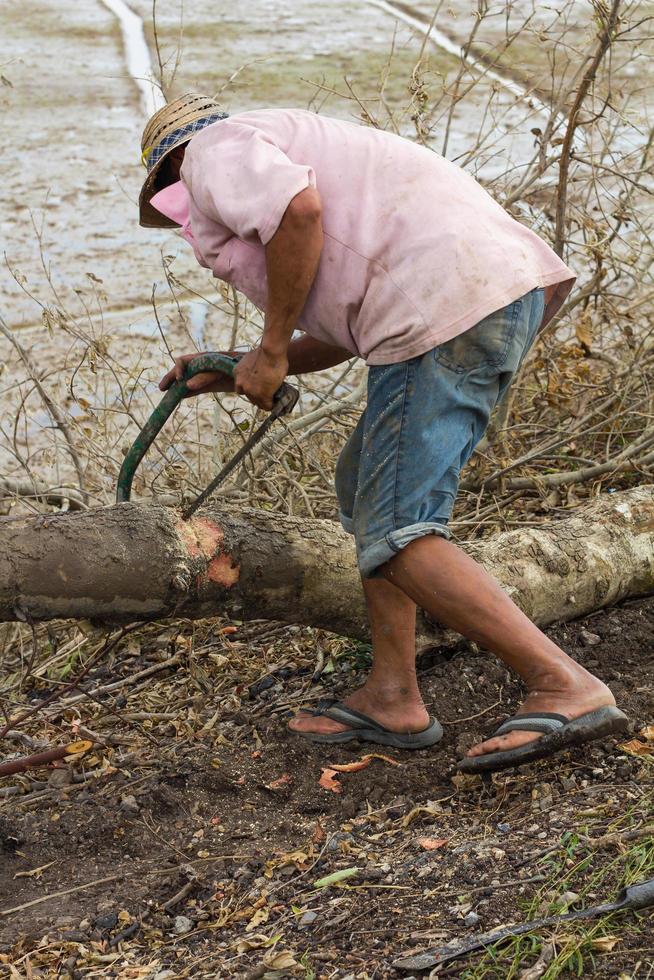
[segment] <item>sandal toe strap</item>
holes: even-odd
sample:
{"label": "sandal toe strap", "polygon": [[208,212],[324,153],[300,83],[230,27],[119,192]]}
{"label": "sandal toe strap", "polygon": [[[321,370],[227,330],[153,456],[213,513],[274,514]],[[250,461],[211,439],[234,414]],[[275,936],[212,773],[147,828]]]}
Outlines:
{"label": "sandal toe strap", "polygon": [[326,717],[339,723],[344,724],[353,729],[372,729],[380,731],[386,731],[383,727],[366,715],[348,707],[340,701],[325,699],[318,702],[310,712],[314,716]]}
{"label": "sandal toe strap", "polygon": [[553,713],[526,713],[521,715],[517,715],[504,722],[495,732],[495,736],[500,736],[513,731],[521,731],[536,732],[542,734],[552,734],[565,726],[570,720],[565,716]]}

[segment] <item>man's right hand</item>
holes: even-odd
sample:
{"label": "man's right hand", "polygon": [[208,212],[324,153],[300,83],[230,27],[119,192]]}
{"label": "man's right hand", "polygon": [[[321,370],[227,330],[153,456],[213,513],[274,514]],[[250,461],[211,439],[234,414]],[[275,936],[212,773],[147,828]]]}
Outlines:
{"label": "man's right hand", "polygon": [[[203,372],[196,375],[187,382],[188,394],[184,397],[191,397],[201,394],[213,392],[234,392],[234,379],[228,375],[218,371],[219,372]],[[201,351],[176,357],[174,367],[162,378],[159,384],[159,389],[165,391],[175,382],[183,379],[185,369],[187,364],[199,356]],[[235,351],[221,352],[231,357],[238,356]]]}

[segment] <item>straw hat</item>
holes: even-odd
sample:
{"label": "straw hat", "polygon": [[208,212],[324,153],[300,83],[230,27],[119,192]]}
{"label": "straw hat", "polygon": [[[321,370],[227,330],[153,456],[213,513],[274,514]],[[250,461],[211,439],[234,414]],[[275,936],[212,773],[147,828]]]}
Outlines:
{"label": "straw hat", "polygon": [[147,123],[144,130],[141,143],[142,161],[148,172],[139,197],[140,225],[146,227],[176,227],[174,222],[159,212],[150,204],[150,200],[157,191],[157,176],[164,161],[171,151],[190,140],[193,135],[209,124],[228,117],[219,104],[209,97],[194,93],[188,93],[168,104],[154,114]]}

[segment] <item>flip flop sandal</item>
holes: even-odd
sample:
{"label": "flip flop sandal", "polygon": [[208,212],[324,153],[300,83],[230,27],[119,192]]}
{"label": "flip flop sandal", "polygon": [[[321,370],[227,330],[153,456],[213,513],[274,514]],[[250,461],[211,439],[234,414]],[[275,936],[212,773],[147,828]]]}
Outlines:
{"label": "flip flop sandal", "polygon": [[615,706],[606,705],[572,720],[561,714],[541,712],[519,714],[505,721],[490,738],[506,734],[513,731],[528,731],[541,733],[541,737],[515,749],[490,753],[481,756],[466,758],[459,763],[457,768],[462,772],[475,773],[498,771],[550,756],[561,751],[613,734],[624,731],[628,725],[628,717]]}
{"label": "flip flop sandal", "polygon": [[433,745],[442,739],[443,730],[439,722],[434,718],[430,718],[430,723],[424,730],[413,733],[400,733],[389,730],[368,716],[355,710],[336,700],[323,700],[318,702],[315,708],[306,708],[301,710],[316,717],[326,717],[350,727],[347,731],[330,734],[290,731],[294,734],[311,741],[330,744],[357,741],[371,742],[403,749],[419,749]]}

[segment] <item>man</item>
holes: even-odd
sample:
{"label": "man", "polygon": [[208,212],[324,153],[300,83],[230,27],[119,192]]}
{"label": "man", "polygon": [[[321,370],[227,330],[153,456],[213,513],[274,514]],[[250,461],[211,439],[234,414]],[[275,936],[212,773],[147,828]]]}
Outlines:
{"label": "man", "polygon": [[[443,732],[425,709],[415,676],[415,606],[488,649],[521,675],[529,691],[522,707],[491,738],[471,749],[460,768],[476,772],[519,764],[622,729],[626,722],[609,689],[566,655],[522,614],[495,582],[451,541],[448,523],[461,471],[542,324],[554,315],[572,286],[574,275],[542,240],[503,211],[471,176],[433,152],[394,135],[299,110],[267,109],[227,117],[211,99],[188,94],[158,112],[146,126],[141,150],[149,172],[140,197],[141,225],[180,228],[200,264],[244,293],[266,313],[260,345],[241,359],[233,382],[221,374],[200,374],[188,384],[194,393],[234,390],[266,410],[286,375],[318,371],[359,355],[369,366],[367,408],[337,462],[336,485],[343,525],[355,538],[373,638],[373,667],[365,684],[341,703],[326,702],[298,714],[288,725],[297,736],[328,743],[359,739],[410,749],[433,745]],[[181,356],[159,385],[166,390],[195,354]]]}

